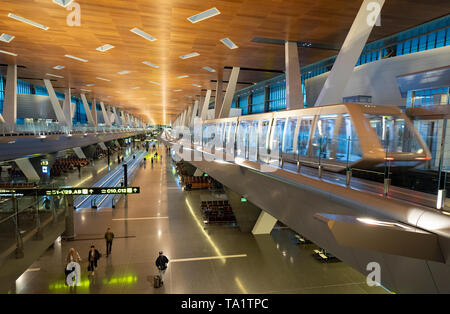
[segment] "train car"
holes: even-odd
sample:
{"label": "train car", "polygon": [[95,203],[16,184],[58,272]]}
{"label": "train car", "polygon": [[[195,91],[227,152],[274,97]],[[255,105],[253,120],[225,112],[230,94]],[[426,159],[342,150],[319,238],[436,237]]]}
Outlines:
{"label": "train car", "polygon": [[316,167],[320,164],[324,169],[337,172],[350,168],[370,170],[383,169],[387,161],[392,169],[414,167],[423,162],[431,159],[431,154],[425,143],[416,131],[408,118],[399,108],[391,106],[375,106],[366,104],[346,103],[301,109],[257,114],[202,121],[201,134],[193,142],[214,151],[224,149],[227,154],[249,160],[270,163],[278,163],[282,160],[289,163],[298,163]]}

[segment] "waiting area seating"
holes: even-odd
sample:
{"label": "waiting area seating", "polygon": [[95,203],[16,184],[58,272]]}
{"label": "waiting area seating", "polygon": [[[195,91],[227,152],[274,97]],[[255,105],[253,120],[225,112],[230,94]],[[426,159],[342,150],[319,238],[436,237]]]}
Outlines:
{"label": "waiting area seating", "polygon": [[32,188],[36,187],[36,184],[32,183],[0,183],[0,188],[11,188],[15,189],[24,188]]}
{"label": "waiting area seating", "polygon": [[295,234],[296,243],[299,244],[312,244],[312,242],[301,235],[297,234]]}
{"label": "waiting area seating", "polygon": [[59,176],[63,173],[76,169],[78,167],[83,167],[89,164],[89,161],[85,158],[79,158],[75,155],[68,156],[70,157],[56,159],[56,160],[52,166],[50,172],[50,177],[55,177]]}
{"label": "waiting area seating", "polygon": [[315,249],[313,255],[316,259],[322,262],[340,262],[340,260],[336,257],[322,248],[318,249]]}
{"label": "waiting area seating", "polygon": [[232,207],[227,200],[220,200],[216,201],[201,201],[201,209],[203,213],[205,223],[233,223],[237,221],[232,211]]}
{"label": "waiting area seating", "polygon": [[182,181],[185,185],[185,189],[187,190],[198,189],[206,189],[214,187],[209,177],[199,176],[182,176]]}

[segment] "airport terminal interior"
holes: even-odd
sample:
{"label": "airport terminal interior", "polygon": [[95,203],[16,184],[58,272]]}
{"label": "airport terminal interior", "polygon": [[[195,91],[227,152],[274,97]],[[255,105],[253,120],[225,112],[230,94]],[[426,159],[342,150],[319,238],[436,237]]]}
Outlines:
{"label": "airport terminal interior", "polygon": [[321,0],[317,1],[225,0],[215,1],[175,0],[0,0],[0,294],[238,294],[450,294],[450,161],[450,2],[445,0]]}

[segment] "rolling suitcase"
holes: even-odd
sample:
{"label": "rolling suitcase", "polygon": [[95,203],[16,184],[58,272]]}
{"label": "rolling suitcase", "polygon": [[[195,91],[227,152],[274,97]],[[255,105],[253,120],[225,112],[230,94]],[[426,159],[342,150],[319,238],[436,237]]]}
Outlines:
{"label": "rolling suitcase", "polygon": [[161,277],[159,275],[155,275],[154,278],[154,288],[160,288],[161,286]]}

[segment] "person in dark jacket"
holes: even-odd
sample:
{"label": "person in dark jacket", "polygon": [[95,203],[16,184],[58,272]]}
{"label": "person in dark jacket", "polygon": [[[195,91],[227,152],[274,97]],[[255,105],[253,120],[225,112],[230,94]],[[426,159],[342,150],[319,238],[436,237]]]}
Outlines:
{"label": "person in dark jacket", "polygon": [[97,263],[98,259],[100,259],[101,256],[99,252],[95,247],[94,245],[91,245],[88,256],[88,260],[89,264],[88,271],[90,270],[91,271],[91,275],[94,275],[95,273],[95,268],[97,267]]}
{"label": "person in dark jacket", "polygon": [[111,228],[107,228],[107,230],[104,236],[106,241],[106,256],[110,255],[111,254],[112,244],[114,237],[114,233],[109,229]]}
{"label": "person in dark jacket", "polygon": [[167,257],[163,255],[163,251],[160,251],[159,254],[158,258],[157,258],[155,263],[157,268],[158,268],[160,279],[161,277],[161,284],[163,284],[163,275],[164,275],[167,268],[167,264],[169,261]]}

